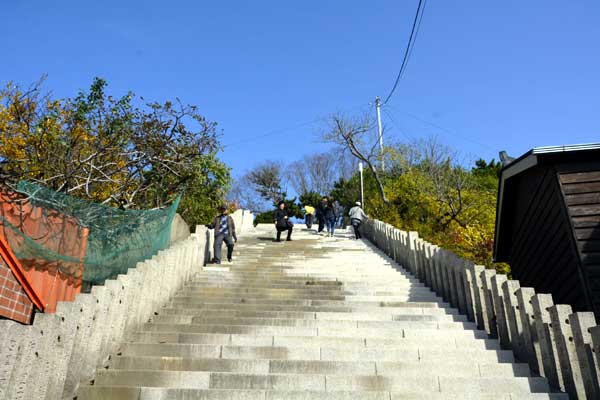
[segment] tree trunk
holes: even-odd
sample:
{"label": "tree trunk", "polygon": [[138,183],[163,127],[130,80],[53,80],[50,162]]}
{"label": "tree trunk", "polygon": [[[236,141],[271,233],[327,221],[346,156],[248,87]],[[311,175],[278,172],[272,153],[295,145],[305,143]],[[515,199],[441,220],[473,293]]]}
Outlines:
{"label": "tree trunk", "polygon": [[380,196],[382,200],[386,205],[390,203],[386,196],[385,193],[383,184],[375,166],[371,163],[367,161],[368,164],[372,172],[377,183]]}

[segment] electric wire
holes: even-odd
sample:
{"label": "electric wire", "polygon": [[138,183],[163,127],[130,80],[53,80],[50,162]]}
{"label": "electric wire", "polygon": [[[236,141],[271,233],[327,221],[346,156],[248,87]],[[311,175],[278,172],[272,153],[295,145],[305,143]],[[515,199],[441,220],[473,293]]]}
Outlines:
{"label": "electric wire", "polygon": [[282,133],[288,132],[293,130],[308,126],[316,123],[322,121],[322,118],[317,118],[312,120],[303,122],[299,124],[278,129],[259,135],[252,135],[251,137],[237,141],[230,142],[223,145],[223,148],[226,148],[245,143],[257,141],[257,139],[260,139],[275,135]]}
{"label": "electric wire", "polygon": [[[487,145],[483,143],[443,127],[431,121],[425,119],[414,114],[407,112],[403,111],[399,111],[400,113],[405,115],[409,117],[422,123],[430,126],[453,136],[472,143],[489,150],[495,150],[492,146]],[[388,112],[388,116],[390,115]]]}
{"label": "electric wire", "polygon": [[407,134],[404,130],[400,128],[399,124],[397,123],[395,119],[389,111],[385,108],[383,108],[384,112],[388,117],[394,126],[400,133],[403,136],[409,141],[413,141],[415,139]]}
{"label": "electric wire", "polygon": [[[256,135],[252,135],[245,139],[238,140],[227,143],[223,145],[223,149],[233,147],[241,144],[260,141],[262,139],[275,135],[289,132],[308,126],[313,125],[320,122],[324,122],[327,118],[321,117],[308,121],[302,122],[296,125],[279,128],[268,132],[263,134]],[[365,104],[359,104],[345,110],[342,110],[342,112],[353,112],[365,106]]]}
{"label": "electric wire", "polygon": [[410,36],[404,54],[402,63],[399,71],[393,86],[390,92],[382,104],[386,104],[390,99],[394,93],[408,63],[408,60],[416,39],[416,34],[418,31],[424,10],[425,0],[419,0],[417,10],[414,18]]}
{"label": "electric wire", "polygon": [[[409,63],[414,49],[415,48],[414,43],[416,43],[420,30],[421,22],[422,19],[424,14],[424,10],[427,4],[427,0],[423,0],[423,4],[419,19],[415,33],[415,36],[413,40],[413,44],[411,47],[408,55],[407,64]],[[405,71],[403,71],[401,78],[401,80],[404,75]]]}

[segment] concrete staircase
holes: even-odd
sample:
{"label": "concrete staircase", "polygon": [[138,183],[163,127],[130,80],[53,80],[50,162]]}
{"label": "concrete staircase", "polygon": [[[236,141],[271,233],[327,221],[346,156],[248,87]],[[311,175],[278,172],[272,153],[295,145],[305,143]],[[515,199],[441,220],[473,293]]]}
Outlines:
{"label": "concrete staircase", "polygon": [[501,349],[497,340],[492,340],[410,275],[366,242],[353,240],[344,232],[333,238],[324,238],[307,231],[295,232],[293,242],[273,243],[271,226],[246,235],[237,245],[234,263],[206,267],[140,330],[122,344],[106,366],[98,369],[94,382],[80,389],[77,400],[171,399],[175,400],[234,399],[244,400],[397,399],[568,399],[565,394],[550,394],[546,379],[531,376],[527,365],[516,363],[511,352]]}

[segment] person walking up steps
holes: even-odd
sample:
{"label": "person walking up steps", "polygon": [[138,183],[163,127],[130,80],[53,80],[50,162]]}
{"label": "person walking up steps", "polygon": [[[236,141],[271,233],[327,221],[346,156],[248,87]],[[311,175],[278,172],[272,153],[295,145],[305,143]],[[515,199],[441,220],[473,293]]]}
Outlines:
{"label": "person walking up steps", "polygon": [[223,242],[225,242],[227,246],[227,258],[228,262],[231,262],[234,248],[234,242],[237,242],[237,238],[235,229],[235,225],[232,217],[228,215],[228,208],[225,204],[219,207],[220,214],[213,219],[212,223],[206,226],[210,229],[214,229],[214,257],[213,262],[216,264],[221,264],[222,246]]}
{"label": "person walking up steps", "polygon": [[277,238],[276,241],[279,242],[281,241],[281,233],[287,230],[287,241],[291,241],[292,232],[293,228],[293,223],[289,220],[289,216],[288,212],[285,208],[285,202],[281,201],[278,203],[278,207],[275,213],[275,222],[277,234]]}
{"label": "person walking up steps", "polygon": [[355,236],[357,240],[363,237],[360,232],[360,227],[365,220],[366,222],[367,216],[361,207],[362,203],[357,201],[355,206],[351,208],[349,212],[349,216],[351,220],[351,224],[354,230]]}
{"label": "person walking up steps", "polygon": [[335,200],[333,203],[334,210],[336,217],[336,223],[335,223],[337,228],[342,228],[343,226],[343,219],[345,208],[340,204],[338,200]]}
{"label": "person walking up steps", "polygon": [[318,223],[318,231],[316,232],[320,233],[324,231],[325,226],[325,221],[324,210],[326,206],[328,203],[328,199],[325,195],[317,207],[316,214],[316,215]]}
{"label": "person walking up steps", "polygon": [[313,221],[313,217],[315,212],[315,208],[309,205],[304,205],[306,228],[311,229]]}
{"label": "person walking up steps", "polygon": [[331,202],[327,201],[323,207],[323,213],[325,221],[327,228],[327,232],[328,236],[333,237],[335,229],[336,218],[336,214],[334,206]]}

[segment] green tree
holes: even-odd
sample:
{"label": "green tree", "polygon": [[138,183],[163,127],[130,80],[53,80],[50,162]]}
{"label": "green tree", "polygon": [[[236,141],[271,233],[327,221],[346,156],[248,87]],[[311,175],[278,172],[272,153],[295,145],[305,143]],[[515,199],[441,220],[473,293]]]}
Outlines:
{"label": "green tree", "polygon": [[275,203],[285,198],[285,191],[282,184],[283,176],[282,165],[273,161],[266,161],[255,167],[246,174],[246,179],[260,195],[265,200]]}
{"label": "green tree", "polygon": [[214,153],[198,159],[194,164],[196,170],[193,178],[187,186],[179,207],[179,212],[186,222],[192,226],[209,223],[214,216],[216,209],[223,203],[230,186],[230,168],[218,159]]}
{"label": "green tree", "polygon": [[315,207],[319,204],[322,198],[322,195],[316,192],[312,191],[303,194],[299,196],[299,204],[300,206],[305,205],[309,205]]}
{"label": "green tree", "polygon": [[497,190],[500,173],[502,166],[501,162],[497,162],[493,158],[489,163],[482,159],[477,159],[475,165],[471,170],[472,173],[477,185],[483,190],[487,190],[492,191]]}

